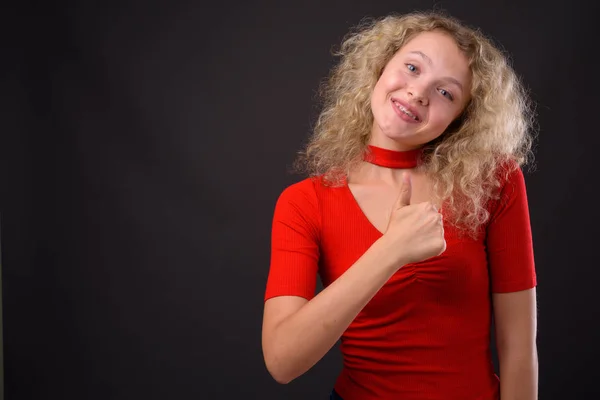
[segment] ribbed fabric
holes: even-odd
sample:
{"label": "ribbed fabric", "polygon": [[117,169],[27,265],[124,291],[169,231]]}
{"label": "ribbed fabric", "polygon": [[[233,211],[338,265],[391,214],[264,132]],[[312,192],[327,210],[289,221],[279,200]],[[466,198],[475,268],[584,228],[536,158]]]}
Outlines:
{"label": "ribbed fabric", "polygon": [[[341,338],[344,367],[335,385],[335,390],[346,400],[394,399],[411,400],[485,400],[498,399],[499,382],[493,370],[490,347],[491,293],[518,291],[535,287],[536,280],[529,215],[524,179],[521,170],[517,169],[504,184],[500,200],[489,204],[491,218],[478,240],[458,236],[450,226],[445,227],[447,250],[441,255],[419,263],[405,265],[385,284],[349,326]],[[275,208],[272,231],[271,263],[264,300],[279,296],[300,296],[310,300],[314,296],[318,273],[326,287],[343,273],[382,235],[367,219],[347,186],[327,188],[319,178],[309,178],[288,187],[280,195]]]}

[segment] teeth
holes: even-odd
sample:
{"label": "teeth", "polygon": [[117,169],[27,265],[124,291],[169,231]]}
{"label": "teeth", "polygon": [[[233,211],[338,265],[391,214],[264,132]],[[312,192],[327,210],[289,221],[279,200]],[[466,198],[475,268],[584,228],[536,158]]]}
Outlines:
{"label": "teeth", "polygon": [[415,120],[417,120],[417,117],[408,110],[398,103],[394,102],[394,103],[398,109],[410,117]]}

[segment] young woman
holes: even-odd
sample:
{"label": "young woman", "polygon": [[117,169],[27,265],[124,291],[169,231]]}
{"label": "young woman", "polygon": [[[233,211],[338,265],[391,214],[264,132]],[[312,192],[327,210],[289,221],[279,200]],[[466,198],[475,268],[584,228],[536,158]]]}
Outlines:
{"label": "young woman", "polygon": [[[340,339],[344,365],[330,398],[349,400],[392,399],[413,400],[537,399],[537,376],[535,270],[526,191],[521,167],[529,160],[532,140],[531,115],[528,97],[504,55],[487,38],[450,17],[434,13],[417,13],[386,17],[360,27],[345,39],[340,52],[341,58],[323,91],[324,105],[310,142],[299,160],[311,176],[283,190],[275,208],[272,232],[272,256],[265,297],[262,345],[267,368],[277,381],[285,384],[306,372]],[[490,345],[490,325],[494,317],[501,378],[494,373]],[[321,277],[325,289],[315,295],[317,274]]]}

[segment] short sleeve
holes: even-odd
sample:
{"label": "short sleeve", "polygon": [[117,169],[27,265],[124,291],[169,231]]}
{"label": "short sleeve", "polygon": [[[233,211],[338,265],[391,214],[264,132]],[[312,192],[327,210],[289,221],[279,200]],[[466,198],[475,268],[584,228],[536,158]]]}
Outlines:
{"label": "short sleeve", "polygon": [[285,189],[279,197],[275,207],[272,225],[270,267],[266,286],[265,301],[274,297],[287,295],[303,297],[310,300],[315,295],[319,258],[319,244],[320,216],[318,202],[313,183],[309,178]]}
{"label": "short sleeve", "polygon": [[487,229],[486,242],[490,272],[492,292],[499,293],[520,291],[535,287],[537,283],[536,278],[531,227],[525,183],[521,168],[517,168],[508,175],[502,188],[500,198],[495,203]]}

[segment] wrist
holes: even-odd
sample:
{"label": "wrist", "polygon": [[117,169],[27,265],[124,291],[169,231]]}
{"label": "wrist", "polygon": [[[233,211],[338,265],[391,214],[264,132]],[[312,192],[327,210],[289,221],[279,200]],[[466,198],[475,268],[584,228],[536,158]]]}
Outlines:
{"label": "wrist", "polygon": [[373,244],[372,249],[378,264],[390,269],[394,272],[410,262],[408,257],[402,249],[405,246],[398,246],[397,241],[391,241],[385,234]]}

